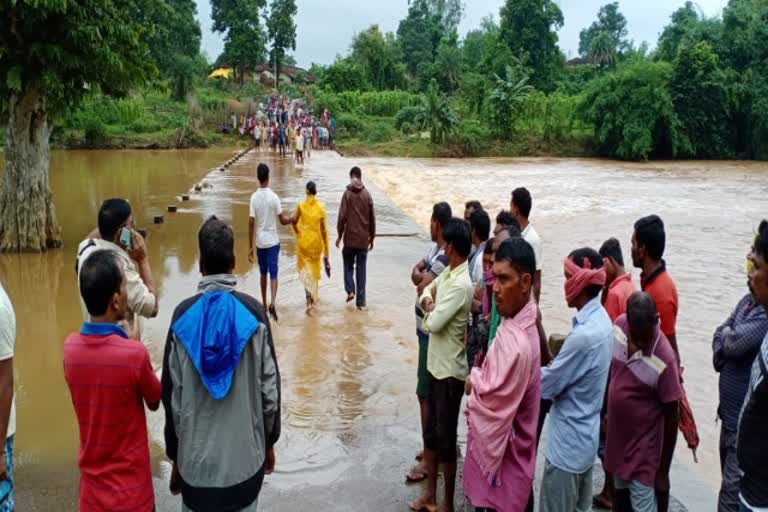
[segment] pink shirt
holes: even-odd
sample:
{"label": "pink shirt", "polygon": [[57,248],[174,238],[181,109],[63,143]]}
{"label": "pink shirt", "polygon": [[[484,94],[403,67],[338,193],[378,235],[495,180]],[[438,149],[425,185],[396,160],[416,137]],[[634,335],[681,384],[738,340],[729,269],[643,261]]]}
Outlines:
{"label": "pink shirt", "polygon": [[637,290],[632,282],[631,274],[624,274],[613,281],[608,288],[605,296],[604,307],[610,318],[611,322],[615,322],[617,318],[626,312],[627,299]]}
{"label": "pink shirt", "polygon": [[[492,486],[484,475],[475,453],[475,435],[470,427],[468,434],[468,445],[463,474],[463,489],[473,506],[492,508],[500,512],[517,512],[524,509],[528,501],[534,476],[536,456],[536,437],[539,415],[541,392],[540,348],[535,320],[524,326],[525,336],[501,341],[499,337],[505,334],[503,323],[483,365],[484,369],[496,353],[494,349],[498,343],[513,344],[512,350],[519,353],[519,360],[524,362],[528,368],[527,375],[516,375],[514,371],[508,378],[516,378],[514,385],[516,389],[515,395],[504,400],[519,400],[500,468]],[[516,319],[504,319],[504,322],[514,322]]]}

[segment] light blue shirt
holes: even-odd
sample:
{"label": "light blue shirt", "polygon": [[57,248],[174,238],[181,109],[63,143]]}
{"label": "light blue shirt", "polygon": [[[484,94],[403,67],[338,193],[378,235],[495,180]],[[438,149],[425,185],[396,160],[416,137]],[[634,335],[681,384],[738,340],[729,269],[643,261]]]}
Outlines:
{"label": "light blue shirt", "polygon": [[611,359],[613,343],[613,328],[611,320],[602,305],[598,296],[583,307],[574,318],[572,330],[566,339],[560,352],[549,367],[541,369],[542,387],[542,398],[554,401],[550,412],[548,441],[545,454],[548,461],[560,470],[576,474],[585,473],[593,464],[598,450],[600,417]]}

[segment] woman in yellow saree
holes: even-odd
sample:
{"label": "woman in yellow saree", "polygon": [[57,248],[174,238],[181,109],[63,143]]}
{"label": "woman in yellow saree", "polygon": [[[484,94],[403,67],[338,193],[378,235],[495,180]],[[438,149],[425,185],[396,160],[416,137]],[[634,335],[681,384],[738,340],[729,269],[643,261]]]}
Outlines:
{"label": "woman in yellow saree", "polygon": [[316,199],[317,189],[315,183],[310,181],[306,186],[307,198],[298,205],[295,214],[296,222],[293,227],[296,237],[296,248],[297,270],[305,288],[307,303],[307,314],[311,315],[315,304],[318,299],[318,287],[321,274],[321,257],[323,259],[326,274],[330,279],[329,244],[325,205]]}

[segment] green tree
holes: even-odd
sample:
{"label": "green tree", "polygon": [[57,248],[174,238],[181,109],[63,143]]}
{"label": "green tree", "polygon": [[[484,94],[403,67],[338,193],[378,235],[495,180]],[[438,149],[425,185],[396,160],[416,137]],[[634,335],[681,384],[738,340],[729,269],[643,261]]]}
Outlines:
{"label": "green tree", "polygon": [[556,87],[556,79],[563,66],[564,60],[557,44],[558,40],[557,32],[563,25],[564,21],[562,12],[554,0],[507,0],[501,9],[500,38],[529,70],[531,85],[548,93]]}
{"label": "green tree", "polygon": [[580,106],[580,112],[586,122],[593,125],[596,140],[602,152],[611,157],[629,160],[643,160],[652,157],[672,157],[690,152],[690,144],[681,127],[669,90],[670,64],[662,62],[637,61],[618,66],[618,70],[603,75],[592,83],[588,89]]}
{"label": "green tree", "polygon": [[432,144],[442,144],[448,137],[454,133],[458,124],[458,117],[451,107],[448,99],[444,94],[440,92],[437,82],[433,80],[426,93],[422,95],[420,108],[418,112],[415,116],[415,121],[419,129],[430,131],[430,140]]}
{"label": "green tree", "polygon": [[169,81],[174,98],[178,100],[184,100],[193,88],[194,77],[200,70],[199,58],[201,35],[200,25],[196,18],[197,9],[195,0],[158,0],[150,3],[150,7],[139,11],[137,21],[147,28],[146,40],[152,59],[157,66],[162,79]]}
{"label": "green tree", "polygon": [[591,37],[588,57],[591,63],[598,67],[601,70],[612,67],[616,60],[617,54],[613,39],[611,34],[607,32],[598,32]]}
{"label": "green tree", "polygon": [[691,45],[701,41],[708,41],[713,48],[718,49],[722,44],[722,21],[715,18],[709,18],[698,12],[694,5],[691,1],[687,1],[684,6],[675,11],[671,16],[671,23],[664,28],[657,44],[656,59],[674,62],[678,51],[681,47]]}
{"label": "green tree", "polygon": [[[612,2],[601,7],[598,13],[598,19],[587,28],[580,32],[579,53],[583,58],[591,58],[596,38],[607,33],[609,36],[610,45],[613,50],[613,54],[620,54],[628,50],[631,45],[627,38],[628,34],[627,25],[627,20],[620,11],[618,2]],[[605,46],[601,41],[601,46]]]}
{"label": "green tree", "polygon": [[424,64],[434,64],[442,37],[451,37],[455,34],[464,12],[464,5],[462,0],[413,0],[409,7],[408,14],[399,24],[397,32],[397,39],[401,49],[403,61],[410,76],[416,78],[420,68],[424,69]]}
{"label": "green tree", "polygon": [[462,43],[462,49],[464,65],[465,70],[478,73],[481,69],[481,63],[486,52],[495,44],[498,37],[499,27],[492,16],[487,16],[482,20],[480,28],[467,33]]}
{"label": "green tree", "polygon": [[337,59],[335,63],[327,67],[319,78],[318,85],[323,88],[328,88],[335,91],[341,91],[364,90],[368,88],[365,72],[360,65],[348,58],[346,59]]}
{"label": "green tree", "polygon": [[468,109],[470,114],[478,115],[482,112],[485,105],[488,87],[488,83],[485,77],[478,73],[472,73],[470,72],[463,75],[459,93],[461,99]]}
{"label": "green tree", "polygon": [[285,60],[287,50],[295,51],[296,47],[296,25],[294,19],[298,11],[295,0],[272,0],[270,8],[270,13],[266,23],[269,38],[271,42],[270,60],[274,65],[276,80],[276,87],[279,88],[281,70]]}
{"label": "green tree", "polygon": [[495,132],[502,137],[510,138],[513,131],[514,121],[525,98],[534,90],[528,83],[529,78],[519,71],[511,66],[507,66],[504,77],[495,76],[495,82],[488,101],[489,115]]}
{"label": "green tree", "polygon": [[728,94],[724,73],[719,69],[718,59],[708,42],[699,42],[694,45],[681,48],[678,53],[670,80],[670,92],[677,116],[683,129],[691,143],[689,156],[700,158],[721,158],[733,156],[733,152],[730,142],[730,115],[728,105]]}
{"label": "green tree", "polygon": [[148,49],[143,39],[148,27],[136,22],[138,11],[151,8],[150,1],[93,0],[80,2],[17,0],[0,2],[0,109],[7,121],[5,147],[5,171],[0,188],[0,251],[41,251],[61,245],[61,234],[49,185],[49,141],[54,119],[76,107],[85,96],[96,90],[106,94],[125,94],[132,85],[146,81],[156,70],[147,55]]}
{"label": "green tree", "polygon": [[266,5],[266,0],[211,0],[212,16],[213,24],[212,28],[214,32],[225,34],[224,50],[218,61],[234,67],[237,71],[240,83],[244,84],[246,69],[262,63],[266,58],[265,34],[261,22],[261,11]]}
{"label": "green tree", "polygon": [[404,84],[404,66],[401,62],[401,53],[393,33],[382,34],[378,25],[373,25],[368,29],[358,34],[353,38],[351,59],[361,67],[368,83],[378,90],[401,88]]}
{"label": "green tree", "polygon": [[463,71],[462,53],[455,38],[442,40],[438,49],[437,58],[435,64],[439,75],[440,81],[446,91],[452,95],[456,92],[460,84]]}

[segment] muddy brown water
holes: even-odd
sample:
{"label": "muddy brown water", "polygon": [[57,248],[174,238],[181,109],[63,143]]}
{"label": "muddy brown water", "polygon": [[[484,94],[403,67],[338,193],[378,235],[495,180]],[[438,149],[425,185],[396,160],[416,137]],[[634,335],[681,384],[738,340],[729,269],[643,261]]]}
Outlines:
{"label": "muddy brown water", "polygon": [[[686,371],[686,383],[703,440],[695,466],[688,451],[679,446],[673,473],[673,492],[692,510],[712,510],[719,478],[715,418],[717,383],[708,352],[712,332],[745,291],[744,257],[768,187],[766,165],[737,163],[629,164],[588,160],[495,160],[429,161],[364,159],[353,162],[329,153],[315,153],[303,169],[265,154],[249,154],[226,172],[216,170],[234,150],[156,152],[110,151],[54,153],[50,177],[58,214],[64,229],[64,249],[41,255],[0,255],[0,277],[16,308],[18,331],[15,361],[18,416],[15,469],[19,510],[76,510],[78,430],[62,371],[62,343],[67,334],[79,328],[81,319],[73,267],[77,243],[94,227],[97,209],[104,198],[119,196],[131,200],[139,226],[148,229],[149,259],[160,290],[160,315],[144,325],[154,365],[160,367],[163,343],[174,306],[194,292],[199,277],[196,232],[203,220],[213,213],[232,224],[236,235],[237,266],[240,289],[258,295],[258,271],[247,262],[248,199],[257,186],[255,167],[262,159],[273,166],[273,187],[289,211],[303,198],[305,181],[316,180],[320,199],[327,203],[332,234],[339,202],[352,164],[362,165],[378,208],[380,233],[420,233],[415,237],[379,239],[369,261],[369,310],[361,313],[344,303],[340,250],[331,249],[333,279],[321,281],[321,303],[314,319],[303,315],[304,296],[295,270],[292,234],[281,229],[280,322],[274,329],[283,380],[283,435],[278,446],[278,472],[267,480],[261,500],[263,510],[296,510],[298,506],[326,510],[404,510],[420,488],[402,486],[402,478],[419,443],[414,393],[417,354],[412,306],[414,297],[408,277],[411,266],[429,247],[424,233],[433,201],[448,200],[457,209],[467,199],[481,199],[491,211],[507,206],[511,189],[525,184],[534,194],[533,222],[545,242],[543,309],[547,331],[566,332],[571,316],[562,299],[561,259],[574,247],[597,244],[609,236],[619,237],[627,250],[633,221],[640,215],[656,211],[667,221],[669,234],[668,266],[678,285],[681,299],[679,338]],[[169,467],[163,453],[163,414],[150,413],[149,426],[159,511],[178,510],[178,502],[165,491]],[[213,187],[196,194],[192,186],[205,180]],[[165,215],[164,225],[151,224],[153,215]],[[178,205],[178,213],[166,213],[167,205]],[[181,202],[180,195],[190,193],[191,201]]]}

